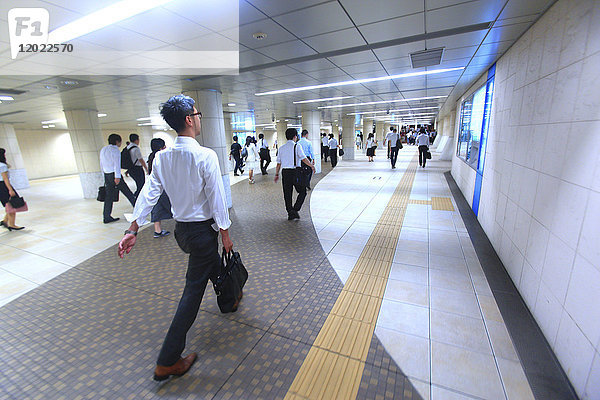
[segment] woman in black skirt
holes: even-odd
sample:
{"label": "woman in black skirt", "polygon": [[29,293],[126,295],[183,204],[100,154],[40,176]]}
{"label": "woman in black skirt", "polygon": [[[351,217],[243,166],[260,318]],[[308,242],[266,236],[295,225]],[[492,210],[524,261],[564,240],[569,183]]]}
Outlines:
{"label": "woman in black skirt", "polygon": [[[162,229],[161,225],[161,221],[167,219],[172,219],[171,204],[166,192],[163,191],[157,203],[153,208],[151,212],[151,220],[154,224],[154,238],[158,238],[166,236],[170,234],[170,232]],[[150,174],[152,171],[152,164],[157,152],[166,148],[165,143],[163,139],[157,138],[152,139],[150,144],[152,152],[149,156],[147,164],[149,169]]]}
{"label": "woman in black skirt", "polygon": [[377,142],[374,138],[374,137],[373,133],[370,133],[367,140],[366,144],[367,148],[366,154],[369,162],[374,162],[373,158],[375,155],[375,150],[377,146]]}
{"label": "woman in black skirt", "polygon": [[[0,173],[1,177],[0,184],[0,201],[5,208],[10,198],[18,195],[10,183],[8,175],[8,165],[6,161],[6,150],[0,147]],[[7,211],[3,219],[0,224],[10,231],[24,229],[24,227],[19,227],[15,225],[16,213]]]}

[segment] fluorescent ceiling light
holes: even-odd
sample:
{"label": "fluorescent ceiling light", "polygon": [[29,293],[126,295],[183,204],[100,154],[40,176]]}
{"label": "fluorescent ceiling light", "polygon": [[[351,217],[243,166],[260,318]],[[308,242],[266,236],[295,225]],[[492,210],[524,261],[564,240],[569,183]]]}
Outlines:
{"label": "fluorescent ceiling light", "polygon": [[440,106],[435,106],[433,107],[420,107],[404,109],[383,110],[377,111],[366,111],[360,112],[348,113],[345,115],[354,115],[371,114],[384,113],[391,112],[389,113],[397,112],[401,112],[417,110],[430,109],[438,109],[439,107]]}
{"label": "fluorescent ceiling light", "polygon": [[47,129],[50,127],[46,125],[43,125],[42,128]]}
{"label": "fluorescent ceiling light", "polygon": [[66,43],[72,40],[134,16],[172,1],[173,0],[122,0],[85,16],[60,27],[49,33],[48,39],[48,43]]}
{"label": "fluorescent ceiling light", "polygon": [[228,103],[227,105],[231,107],[236,106],[236,103]]}
{"label": "fluorescent ceiling light", "polygon": [[11,96],[3,95],[0,95],[0,100],[3,101],[12,101],[15,99]]}
{"label": "fluorescent ceiling light", "polygon": [[105,117],[108,115],[104,113],[98,113],[98,117],[100,118]]}
{"label": "fluorescent ceiling light", "polygon": [[284,89],[259,93],[254,94],[257,96],[270,95],[295,92],[309,90],[341,86],[344,86],[372,82],[388,80],[427,75],[463,70],[466,67],[457,67],[455,68],[439,69],[428,71],[424,71],[407,73],[373,78],[369,78],[331,83],[318,85],[314,85],[294,88]]}
{"label": "fluorescent ceiling light", "polygon": [[149,123],[141,123],[136,125],[141,126],[148,126],[157,125],[151,122],[147,122]]}
{"label": "fluorescent ceiling light", "polygon": [[138,118],[135,120],[140,121],[151,120],[151,117],[140,117],[142,118]]}
{"label": "fluorescent ceiling light", "polygon": [[50,128],[54,128],[56,126],[52,124],[51,124],[47,126]]}
{"label": "fluorescent ceiling light", "polygon": [[267,124],[255,124],[255,127],[269,126],[273,126],[275,124],[273,123],[269,123]]}
{"label": "fluorescent ceiling light", "polygon": [[444,98],[448,96],[429,96],[427,97],[414,98],[394,100],[384,101],[379,101],[360,103],[344,104],[338,105],[324,106],[318,107],[318,109],[337,108],[355,106],[378,104],[390,103],[403,102],[433,99]]}
{"label": "fluorescent ceiling light", "polygon": [[57,119],[53,120],[43,121],[40,123],[44,124],[46,124],[61,123],[66,122],[65,119]]}
{"label": "fluorescent ceiling light", "polygon": [[301,101],[297,101],[293,102],[293,104],[297,104],[308,103],[324,101],[331,101],[344,99],[348,98],[352,98],[354,96],[342,96],[338,97],[334,97],[317,99],[305,100]]}

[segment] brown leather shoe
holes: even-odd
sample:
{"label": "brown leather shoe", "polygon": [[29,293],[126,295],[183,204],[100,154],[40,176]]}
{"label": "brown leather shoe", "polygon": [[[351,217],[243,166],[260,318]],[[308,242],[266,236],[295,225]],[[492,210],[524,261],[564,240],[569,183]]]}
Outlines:
{"label": "brown leather shoe", "polygon": [[197,353],[190,353],[187,357],[179,359],[174,365],[170,366],[165,366],[157,365],[154,372],[154,380],[158,381],[162,381],[168,379],[171,375],[176,376],[181,376],[185,374],[191,367],[197,359]]}

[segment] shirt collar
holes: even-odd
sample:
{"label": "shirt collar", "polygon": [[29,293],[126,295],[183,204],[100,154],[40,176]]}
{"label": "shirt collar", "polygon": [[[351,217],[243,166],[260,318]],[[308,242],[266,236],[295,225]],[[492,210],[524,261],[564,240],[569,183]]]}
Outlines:
{"label": "shirt collar", "polygon": [[198,147],[200,146],[196,139],[186,136],[177,136],[174,142],[175,145],[180,145],[183,147]]}

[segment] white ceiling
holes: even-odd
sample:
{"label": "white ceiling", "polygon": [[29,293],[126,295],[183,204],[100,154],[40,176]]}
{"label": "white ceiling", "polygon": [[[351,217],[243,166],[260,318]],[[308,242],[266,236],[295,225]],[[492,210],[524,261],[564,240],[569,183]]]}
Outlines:
{"label": "white ceiling", "polygon": [[[0,103],[0,122],[14,123],[16,129],[40,129],[41,121],[62,118],[62,110],[69,108],[93,108],[109,116],[100,120],[103,129],[136,129],[138,118],[157,113],[158,105],[172,95],[188,89],[210,88],[222,90],[224,110],[235,112],[254,110],[257,124],[270,122],[272,113],[278,118],[289,118],[292,123],[303,108],[431,96],[450,96],[436,100],[394,103],[392,108],[422,107],[456,100],[555,0],[372,0],[239,0],[239,39],[234,18],[226,18],[228,10],[224,1],[210,0],[208,11],[193,0],[179,0],[71,41],[78,49],[113,50],[135,47],[141,50],[214,50],[239,47],[240,74],[232,76],[162,76],[153,74],[133,76],[85,76],[85,61],[74,55],[67,59],[79,84],[75,89],[61,84],[65,76],[46,76],[50,67],[36,62],[34,57],[20,60],[18,64],[11,60],[7,36],[7,11],[15,7],[44,7],[50,11],[52,30],[117,0],[104,0],[100,6],[96,0],[4,0],[0,6],[0,89],[25,90],[12,101]],[[467,67],[463,71],[260,97],[254,93],[294,87],[452,67]],[[412,70],[408,54],[412,52],[437,47],[445,47],[442,65]],[[350,112],[384,110],[391,106],[380,104],[376,105],[322,109],[322,120],[333,121]],[[354,96],[347,99],[323,103],[293,104],[294,101],[338,96]],[[17,65],[34,68],[40,75],[28,76],[18,75]],[[251,36],[257,32],[267,33],[266,39],[258,41]],[[490,28],[473,29],[472,25],[490,23]],[[236,103],[236,107],[227,107],[230,102]],[[59,130],[67,125],[56,124]],[[224,19],[229,23],[214,23]]]}

